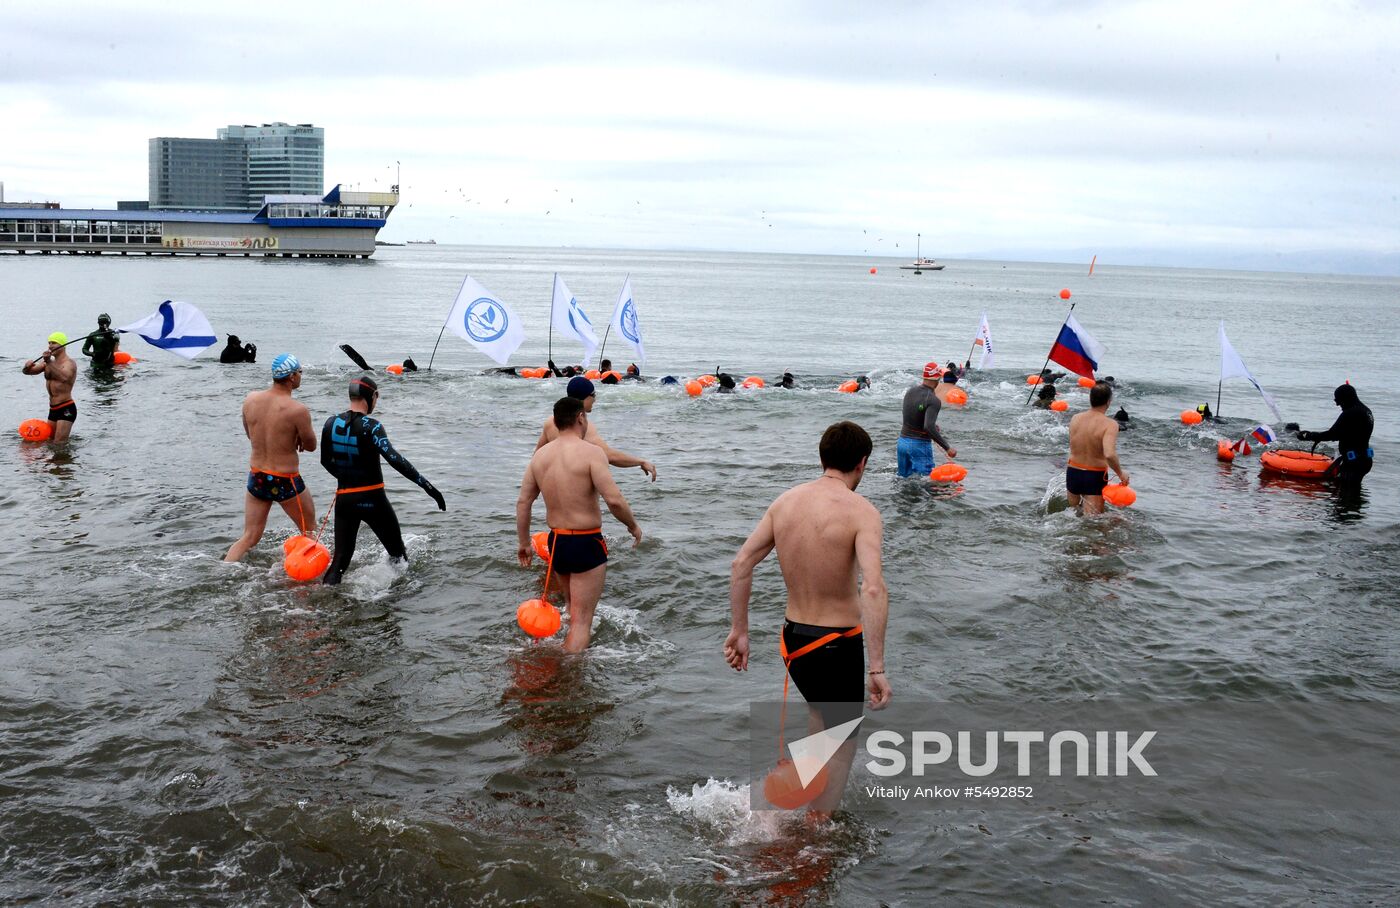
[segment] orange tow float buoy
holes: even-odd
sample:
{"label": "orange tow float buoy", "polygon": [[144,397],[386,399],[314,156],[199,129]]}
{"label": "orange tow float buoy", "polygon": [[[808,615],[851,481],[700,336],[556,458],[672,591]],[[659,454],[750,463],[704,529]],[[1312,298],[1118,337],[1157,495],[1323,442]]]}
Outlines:
{"label": "orange tow float buoy", "polygon": [[691,397],[699,397],[703,391],[703,386],[701,382],[696,380],[687,381],[684,387],[687,394]]}
{"label": "orange tow float buoy", "polygon": [[954,388],[947,394],[946,403],[956,406],[964,406],[968,401],[968,394],[963,390],[959,388]]}
{"label": "orange tow float buoy", "polygon": [[825,790],[829,780],[829,772],[827,766],[823,765],[809,786],[803,786],[794,763],[788,759],[783,759],[765,778],[763,788],[765,799],[772,805],[781,809],[794,810],[811,802]]}
{"label": "orange tow float buoy", "polygon": [[1026,385],[1039,385],[1042,381],[1042,376],[1038,375],[1028,375],[1026,378]]}
{"label": "orange tow float buoy", "polygon": [[623,377],[621,374],[614,370],[610,370],[602,374],[601,378],[606,378],[611,377],[616,382],[620,382]]}
{"label": "orange tow float buoy", "polygon": [[1070,299],[1072,295],[1070,290],[1066,288],[1060,291],[1059,295],[1062,300],[1066,300]]}
{"label": "orange tow float buoy", "polygon": [[1069,406],[1068,402],[1064,400],[1055,400],[1049,404],[1049,409],[1056,412],[1064,412],[1068,410]]}
{"label": "orange tow float buoy", "polygon": [[1217,459],[1223,462],[1230,462],[1234,460],[1235,456],[1235,452],[1230,443],[1226,440],[1222,439],[1217,442]]}
{"label": "orange tow float buoy", "polygon": [[1104,487],[1102,495],[1105,501],[1118,507],[1129,507],[1136,501],[1137,497],[1135,490],[1120,483],[1113,483]]}
{"label": "orange tow float buoy", "polygon": [[1094,379],[1082,376],[1077,379],[1077,383],[1079,387],[1088,389],[1094,387],[1096,383]]}
{"label": "orange tow float buoy", "polygon": [[124,365],[134,363],[138,361],[131,353],[124,351],[116,351],[113,356],[113,363],[116,365]]}
{"label": "orange tow float buoy", "polygon": [[404,370],[402,364],[396,364],[391,364],[387,366],[385,371],[391,374],[398,375],[402,375]]}
{"label": "orange tow float buoy", "polygon": [[859,389],[859,384],[854,380],[849,380],[844,382],[838,387],[838,391],[842,393],[856,393]]}
{"label": "orange tow float buoy", "polygon": [[291,579],[304,582],[313,580],[321,576],[328,567],[331,559],[329,550],[323,545],[309,536],[297,536],[291,538],[297,542],[290,545],[284,543],[284,569]]}
{"label": "orange tow float buoy", "polygon": [[550,563],[551,559],[548,547],[548,531],[539,531],[531,535],[531,541],[535,554],[543,560],[546,564]]}
{"label": "orange tow float buoy", "polygon": [[932,481],[950,483],[962,481],[968,473],[967,468],[955,463],[945,463],[933,468],[929,475]]}
{"label": "orange tow float buoy", "polygon": [[877,269],[875,267],[871,267],[869,270],[870,275],[871,274],[875,274],[877,273]]}
{"label": "orange tow float buoy", "polygon": [[595,369],[589,369],[584,373],[584,377],[590,380],[596,381],[601,378],[601,373]]}
{"label": "orange tow float buoy", "polygon": [[746,388],[764,388],[766,383],[762,377],[756,376],[749,376],[742,382],[741,387]]}
{"label": "orange tow float buoy", "polygon": [[1261,469],[1295,477],[1317,479],[1324,478],[1334,460],[1325,455],[1297,450],[1286,449],[1266,451],[1260,455]]}
{"label": "orange tow float buoy", "polygon": [[1183,424],[1190,425],[1200,424],[1204,419],[1203,414],[1193,409],[1191,410],[1183,410],[1180,414],[1180,419]]}
{"label": "orange tow float buoy", "polygon": [[711,387],[717,383],[717,378],[713,375],[707,374],[699,376],[696,380],[703,387]]}
{"label": "orange tow float buoy", "polygon": [[52,437],[53,429],[45,419],[32,418],[23,421],[19,424],[18,433],[23,440],[30,442],[43,442],[48,440]]}
{"label": "orange tow float buoy", "polygon": [[544,599],[530,599],[521,603],[517,610],[517,622],[521,629],[533,638],[539,639],[551,636],[558,632],[562,624],[562,619],[559,610]]}

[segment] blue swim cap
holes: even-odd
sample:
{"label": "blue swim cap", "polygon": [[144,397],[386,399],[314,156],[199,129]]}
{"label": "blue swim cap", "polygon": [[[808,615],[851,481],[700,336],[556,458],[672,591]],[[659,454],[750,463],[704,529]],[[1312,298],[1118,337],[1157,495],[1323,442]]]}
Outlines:
{"label": "blue swim cap", "polygon": [[579,400],[583,400],[595,393],[595,388],[593,382],[584,376],[576,376],[571,378],[567,386],[566,391],[567,396]]}
{"label": "blue swim cap", "polygon": [[272,377],[277,380],[284,379],[302,370],[299,361],[293,354],[287,353],[278,354],[272,361],[271,366]]}

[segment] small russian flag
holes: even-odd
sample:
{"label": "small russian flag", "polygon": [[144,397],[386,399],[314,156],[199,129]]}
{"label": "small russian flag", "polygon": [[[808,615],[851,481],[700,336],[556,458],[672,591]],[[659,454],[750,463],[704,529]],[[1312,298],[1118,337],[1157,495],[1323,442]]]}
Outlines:
{"label": "small russian flag", "polygon": [[1276,436],[1272,429],[1266,425],[1259,425],[1252,430],[1250,434],[1258,443],[1266,445],[1272,443],[1276,440]]}

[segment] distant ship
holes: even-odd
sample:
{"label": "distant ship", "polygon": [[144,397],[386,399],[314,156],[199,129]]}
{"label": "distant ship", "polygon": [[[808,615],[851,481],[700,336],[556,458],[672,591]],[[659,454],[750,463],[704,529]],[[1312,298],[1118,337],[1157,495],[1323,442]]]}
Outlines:
{"label": "distant ship", "polygon": [[943,270],[946,265],[935,262],[935,260],[919,257],[913,263],[899,266],[903,270],[912,270],[918,273],[926,270],[933,271]]}
{"label": "distant ship", "polygon": [[435,239],[430,239],[426,240],[408,240],[407,245],[436,245]]}

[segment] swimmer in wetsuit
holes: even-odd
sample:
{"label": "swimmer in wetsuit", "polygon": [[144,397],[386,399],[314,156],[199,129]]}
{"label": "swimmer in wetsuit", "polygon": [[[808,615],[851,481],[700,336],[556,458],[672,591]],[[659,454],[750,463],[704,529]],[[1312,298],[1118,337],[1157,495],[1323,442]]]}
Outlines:
{"label": "swimmer in wetsuit", "polygon": [[370,416],[379,397],[377,383],[367,375],[351,380],[349,387],[350,409],[327,420],[322,431],[321,464],[337,479],[338,487],[334,504],[335,531],[333,560],[322,581],[325,585],[339,583],[354,553],[360,524],[368,524],[394,561],[406,561],[406,551],[396,516],[386,495],[380,461],[381,457],[404,476],[418,485],[445,511],[445,501],[441,493],[406,460],[390,443],[381,423]]}
{"label": "swimmer in wetsuit", "polygon": [[1339,455],[1332,468],[1339,486],[1359,489],[1363,477],[1371,470],[1374,453],[1370,445],[1374,424],[1373,413],[1360,400],[1354,387],[1347,383],[1334,389],[1334,403],[1343,409],[1331,428],[1323,432],[1299,431],[1297,437],[1305,441],[1334,441],[1338,443]]}
{"label": "swimmer in wetsuit", "polygon": [[91,333],[86,337],[82,349],[83,355],[91,357],[91,366],[99,368],[111,368],[115,363],[114,358],[120,343],[120,334],[110,328],[111,317],[106,313],[98,315],[98,330]]}
{"label": "swimmer in wetsuit", "polygon": [[932,444],[936,442],[946,453],[949,460],[956,458],[956,449],[949,445],[938,429],[937,419],[943,403],[935,392],[945,371],[937,362],[930,362],[924,367],[922,381],[908,390],[903,398],[902,424],[897,446],[897,473],[902,478],[918,473],[926,476],[933,468]]}

